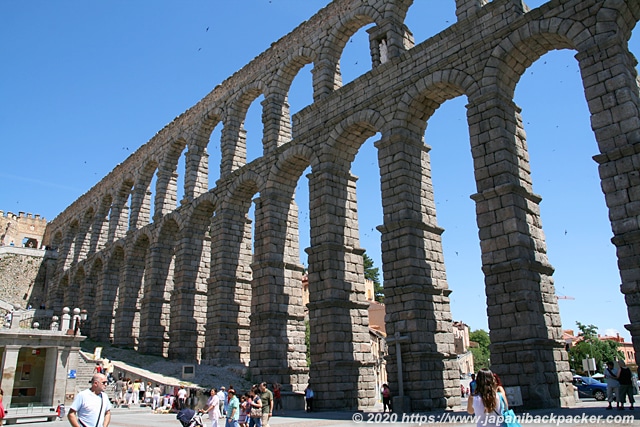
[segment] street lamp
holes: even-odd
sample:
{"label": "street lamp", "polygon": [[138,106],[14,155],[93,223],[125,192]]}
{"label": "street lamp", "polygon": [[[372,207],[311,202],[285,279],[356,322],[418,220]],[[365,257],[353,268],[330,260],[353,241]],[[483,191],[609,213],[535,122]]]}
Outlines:
{"label": "street lamp", "polygon": [[80,313],[80,321],[83,329],[88,318],[88,313],[86,309],[82,309]]}
{"label": "street lamp", "polygon": [[74,308],[73,313],[73,325],[74,335],[81,333],[80,329],[82,326],[83,328],[88,316],[87,310],[84,309]]}
{"label": "street lamp", "polygon": [[77,307],[73,309],[73,327],[74,335],[77,335],[79,331],[80,325],[80,314],[81,310]]}

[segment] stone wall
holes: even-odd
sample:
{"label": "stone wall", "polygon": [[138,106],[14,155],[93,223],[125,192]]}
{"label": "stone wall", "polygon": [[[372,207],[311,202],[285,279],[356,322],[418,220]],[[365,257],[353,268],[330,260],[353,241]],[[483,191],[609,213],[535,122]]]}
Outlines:
{"label": "stone wall", "polygon": [[33,215],[30,213],[19,212],[17,215],[11,212],[4,213],[0,209],[0,246],[8,246],[38,248],[42,245],[42,239],[46,229],[47,221],[45,218],[40,218],[39,214]]}
{"label": "stone wall", "polygon": [[[635,59],[626,46],[640,15],[639,1],[553,0],[531,11],[521,0],[456,0],[458,22],[417,46],[404,21],[411,0],[335,0],[233,75],[163,129],[47,225],[44,243],[59,248],[59,260],[47,291],[47,304],[58,310],[63,306],[90,308],[91,335],[154,354],[212,364],[247,363],[256,379],[290,385],[297,392],[310,380],[319,409],[362,408],[374,404],[374,362],[371,358],[362,253],[359,242],[356,183],[350,166],[363,143],[376,134],[384,220],[377,228],[381,235],[387,331],[390,341],[387,369],[391,389],[402,387],[414,410],[450,407],[460,403],[460,383],[455,351],[448,285],[431,179],[430,148],[424,139],[428,121],[444,101],[465,95],[476,189],[475,201],[487,301],[492,363],[506,387],[520,387],[526,407],[552,407],[572,403],[571,373],[561,337],[560,317],[540,214],[540,197],[534,193],[524,124],[513,96],[521,77],[532,63],[551,50],[568,49],[575,51],[600,153],[596,155],[614,234],[634,345],[640,351],[640,225],[639,221],[640,108]],[[343,87],[340,71],[340,56],[351,35],[368,24],[371,70]],[[262,94],[263,155],[248,164],[244,121],[248,106]],[[292,117],[286,99],[293,80],[304,64],[313,64],[313,103]],[[295,188],[306,177],[309,188],[310,248],[299,247]],[[300,257],[301,249],[308,254],[310,347],[311,367],[306,367]],[[222,126],[220,165],[208,165],[210,137],[217,126]],[[178,201],[177,176],[184,174],[184,198]],[[220,169],[220,179],[209,183],[209,169]],[[185,170],[178,170],[179,157],[185,155]],[[255,206],[255,225],[247,214]]]}
{"label": "stone wall", "polygon": [[48,268],[51,275],[55,264],[55,259],[50,256],[45,258],[46,252],[43,250],[5,246],[0,248],[0,299],[20,308],[25,308],[30,304],[35,308],[46,302],[45,287]]}

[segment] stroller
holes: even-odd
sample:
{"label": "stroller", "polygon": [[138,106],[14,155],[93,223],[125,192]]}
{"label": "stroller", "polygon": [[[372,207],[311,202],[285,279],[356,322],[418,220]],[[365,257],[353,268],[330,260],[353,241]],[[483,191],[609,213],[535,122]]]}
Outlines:
{"label": "stroller", "polygon": [[188,408],[186,408],[179,411],[176,417],[181,423],[183,427],[204,427],[201,415],[200,415],[193,410]]}

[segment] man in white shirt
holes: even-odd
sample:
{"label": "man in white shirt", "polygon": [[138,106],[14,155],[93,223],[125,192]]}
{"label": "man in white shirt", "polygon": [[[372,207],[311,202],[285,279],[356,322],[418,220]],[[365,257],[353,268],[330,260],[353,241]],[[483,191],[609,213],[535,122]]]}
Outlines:
{"label": "man in white shirt", "polygon": [[186,406],[187,390],[183,387],[185,386],[180,386],[180,388],[177,394],[178,401],[178,405],[179,409],[184,409]]}
{"label": "man in white shirt", "polygon": [[112,407],[109,398],[104,392],[108,383],[106,376],[102,374],[94,374],[91,381],[91,387],[77,394],[71,406],[67,417],[72,427],[108,427],[111,416],[110,411]]}
{"label": "man in white shirt", "polygon": [[225,412],[227,396],[224,385],[222,386],[218,392],[217,394],[219,398],[220,411],[221,415],[225,416],[226,414],[226,410]]}
{"label": "man in white shirt", "polygon": [[[608,405],[607,410],[611,410],[612,406],[611,404],[614,399],[616,399],[619,392],[619,383],[617,377],[618,370],[614,368],[614,363],[611,361],[607,361],[607,366],[604,371],[605,380],[607,385],[607,395]],[[621,406],[618,403],[617,406]]]}

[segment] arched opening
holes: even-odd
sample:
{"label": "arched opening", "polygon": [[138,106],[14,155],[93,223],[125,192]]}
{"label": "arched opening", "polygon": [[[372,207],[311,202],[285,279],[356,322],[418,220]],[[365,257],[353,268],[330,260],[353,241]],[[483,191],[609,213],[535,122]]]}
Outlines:
{"label": "arched opening", "polygon": [[155,172],[158,166],[157,162],[153,161],[149,161],[144,166],[136,178],[136,182],[131,197],[131,207],[129,221],[129,228],[135,230],[143,227],[151,223],[151,214],[154,210],[155,201],[154,196],[156,189],[156,185],[157,181]]}
{"label": "arched opening", "polygon": [[262,138],[264,133],[263,114],[263,109],[264,95],[260,95],[252,101],[246,112],[245,118],[243,124],[246,133],[244,137],[246,141],[246,162],[247,164],[256,159],[262,157],[264,151]]}
{"label": "arched opening", "polygon": [[446,1],[429,2],[414,0],[408,10],[404,23],[412,34],[415,42],[416,46],[421,43],[439,33],[457,22],[456,13],[456,0]]}
{"label": "arched opening", "polygon": [[[290,119],[295,114],[313,103],[313,77],[312,73],[313,67],[313,63],[308,63],[301,67],[297,72],[290,86],[287,99],[288,99],[290,114]],[[293,129],[293,123],[291,120],[291,126]]]}
{"label": "arched opening", "polygon": [[[601,328],[600,333],[613,330],[628,339],[630,334],[622,326],[628,322],[623,296],[617,291],[620,280],[615,247],[611,242],[612,234],[608,211],[601,188],[598,166],[591,158],[600,152],[590,122],[590,113],[586,102],[583,84],[574,50],[561,50],[548,52],[530,66],[522,76],[515,91],[515,102],[522,110],[522,118],[527,137],[534,193],[541,195],[540,210],[549,261],[555,269],[553,277],[557,295],[574,299],[560,299],[559,303],[563,329],[576,330],[576,322],[596,325]],[[587,313],[583,307],[599,307],[592,313]],[[584,269],[585,265],[597,265],[597,268]]]}
{"label": "arched opening", "polygon": [[215,188],[216,182],[220,179],[222,155],[221,148],[222,131],[223,127],[221,123],[218,123],[211,133],[207,147],[207,153],[209,154],[208,165],[208,188],[210,189]]}
{"label": "arched opening", "polygon": [[372,69],[372,65],[368,29],[373,27],[375,24],[368,24],[359,28],[355,33],[350,36],[348,41],[344,46],[340,60],[340,70],[342,77],[343,86],[349,83]]}
{"label": "arched opening", "polygon": [[448,285],[451,292],[451,308],[453,319],[468,324],[472,330],[479,329],[488,330],[484,285],[475,204],[471,197],[476,191],[473,162],[470,146],[466,112],[466,97],[460,95],[441,104],[430,118],[424,135],[425,143],[432,148],[430,152],[435,204],[438,225],[443,228],[442,243]]}
{"label": "arched opening", "polygon": [[175,207],[179,208],[184,201],[186,201],[186,187],[185,178],[187,173],[186,164],[187,148],[186,145],[177,159],[176,172],[176,196]]}

